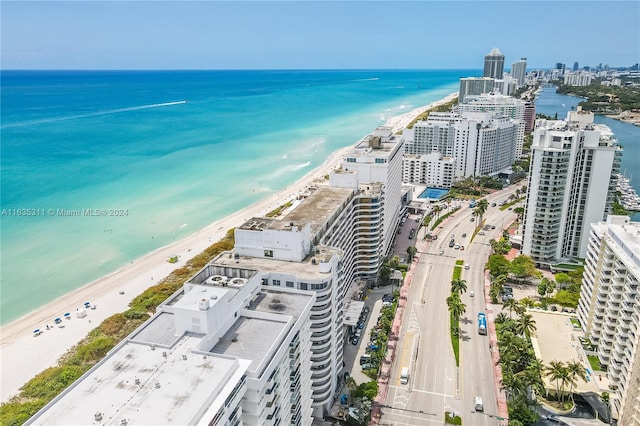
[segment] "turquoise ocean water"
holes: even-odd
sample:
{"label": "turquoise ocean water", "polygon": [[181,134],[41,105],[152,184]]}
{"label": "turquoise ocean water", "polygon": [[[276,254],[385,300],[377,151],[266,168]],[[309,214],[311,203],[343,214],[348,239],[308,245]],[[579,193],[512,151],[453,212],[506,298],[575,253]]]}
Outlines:
{"label": "turquoise ocean water", "polygon": [[[627,177],[631,179],[631,184],[639,195],[640,193],[640,127],[609,118],[601,115],[596,115],[594,121],[597,123],[607,125],[612,131],[624,149],[621,164],[621,171]],[[540,113],[554,117],[556,113],[559,119],[563,119],[567,117],[567,112],[575,108],[582,99],[577,97],[559,94],[555,93],[555,88],[544,88],[536,101],[536,113]],[[640,221],[640,213],[631,214],[631,221]]]}
{"label": "turquoise ocean water", "polygon": [[[479,73],[473,70],[401,71],[202,71],[152,72],[2,71],[1,103],[1,241],[0,320],[3,324],[121,267],[133,259],[186,236],[287,186],[323,162],[332,151],[352,144],[391,117],[439,99],[458,90],[458,78]],[[92,214],[112,211],[122,216],[86,216],[83,209],[92,209]],[[80,211],[80,216],[62,216],[62,211]]]}

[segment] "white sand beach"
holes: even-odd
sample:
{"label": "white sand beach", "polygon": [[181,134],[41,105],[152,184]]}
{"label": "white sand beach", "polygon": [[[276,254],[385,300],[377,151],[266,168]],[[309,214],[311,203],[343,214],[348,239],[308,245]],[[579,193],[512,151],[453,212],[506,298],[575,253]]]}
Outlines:
{"label": "white sand beach", "polygon": [[[0,399],[5,402],[18,392],[20,387],[37,374],[47,368],[56,365],[57,360],[107,317],[126,310],[131,299],[153,285],[224,236],[226,231],[241,224],[249,218],[262,215],[294,198],[317,179],[321,179],[332,169],[338,166],[341,158],[353,147],[349,146],[336,151],[320,166],[284,190],[218,221],[182,240],[161,248],[138,259],[116,271],[45,305],[0,329]],[[392,126],[395,132],[403,129],[416,117],[427,109],[446,103],[457,97],[457,92],[445,98],[388,120],[386,125]],[[97,308],[86,310],[87,315],[83,318],[76,318],[77,309],[83,308],[85,302],[89,302]],[[63,317],[64,313],[70,313],[69,319],[63,319],[61,324],[53,324],[56,317]],[[171,264],[166,261],[177,254],[179,262]],[[42,334],[34,336],[34,329],[42,330]]]}

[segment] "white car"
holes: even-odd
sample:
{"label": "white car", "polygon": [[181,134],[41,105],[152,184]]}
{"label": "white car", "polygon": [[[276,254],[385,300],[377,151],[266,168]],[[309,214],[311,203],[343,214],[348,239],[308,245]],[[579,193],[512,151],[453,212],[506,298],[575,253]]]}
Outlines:
{"label": "white car", "polygon": [[474,291],[470,291],[469,295],[470,293],[470,297],[474,297]]}
{"label": "white car", "polygon": [[456,243],[454,246],[454,249],[458,250],[459,248],[460,250],[460,245]]}

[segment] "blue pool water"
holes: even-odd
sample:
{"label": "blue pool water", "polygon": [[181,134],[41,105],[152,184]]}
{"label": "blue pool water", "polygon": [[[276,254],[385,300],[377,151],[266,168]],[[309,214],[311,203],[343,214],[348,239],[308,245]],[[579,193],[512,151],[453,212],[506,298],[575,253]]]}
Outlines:
{"label": "blue pool water", "polygon": [[435,188],[431,187],[427,187],[418,197],[419,198],[423,198],[436,199],[438,200],[448,193],[450,191],[447,189]]}

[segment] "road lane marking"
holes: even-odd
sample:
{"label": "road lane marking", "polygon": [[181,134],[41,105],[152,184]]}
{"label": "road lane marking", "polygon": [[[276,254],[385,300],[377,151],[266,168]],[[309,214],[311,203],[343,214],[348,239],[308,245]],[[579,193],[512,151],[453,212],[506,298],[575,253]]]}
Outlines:
{"label": "road lane marking", "polygon": [[455,395],[446,394],[435,392],[417,389],[414,389],[411,391],[415,392],[429,394],[438,396],[449,397],[454,397]]}

